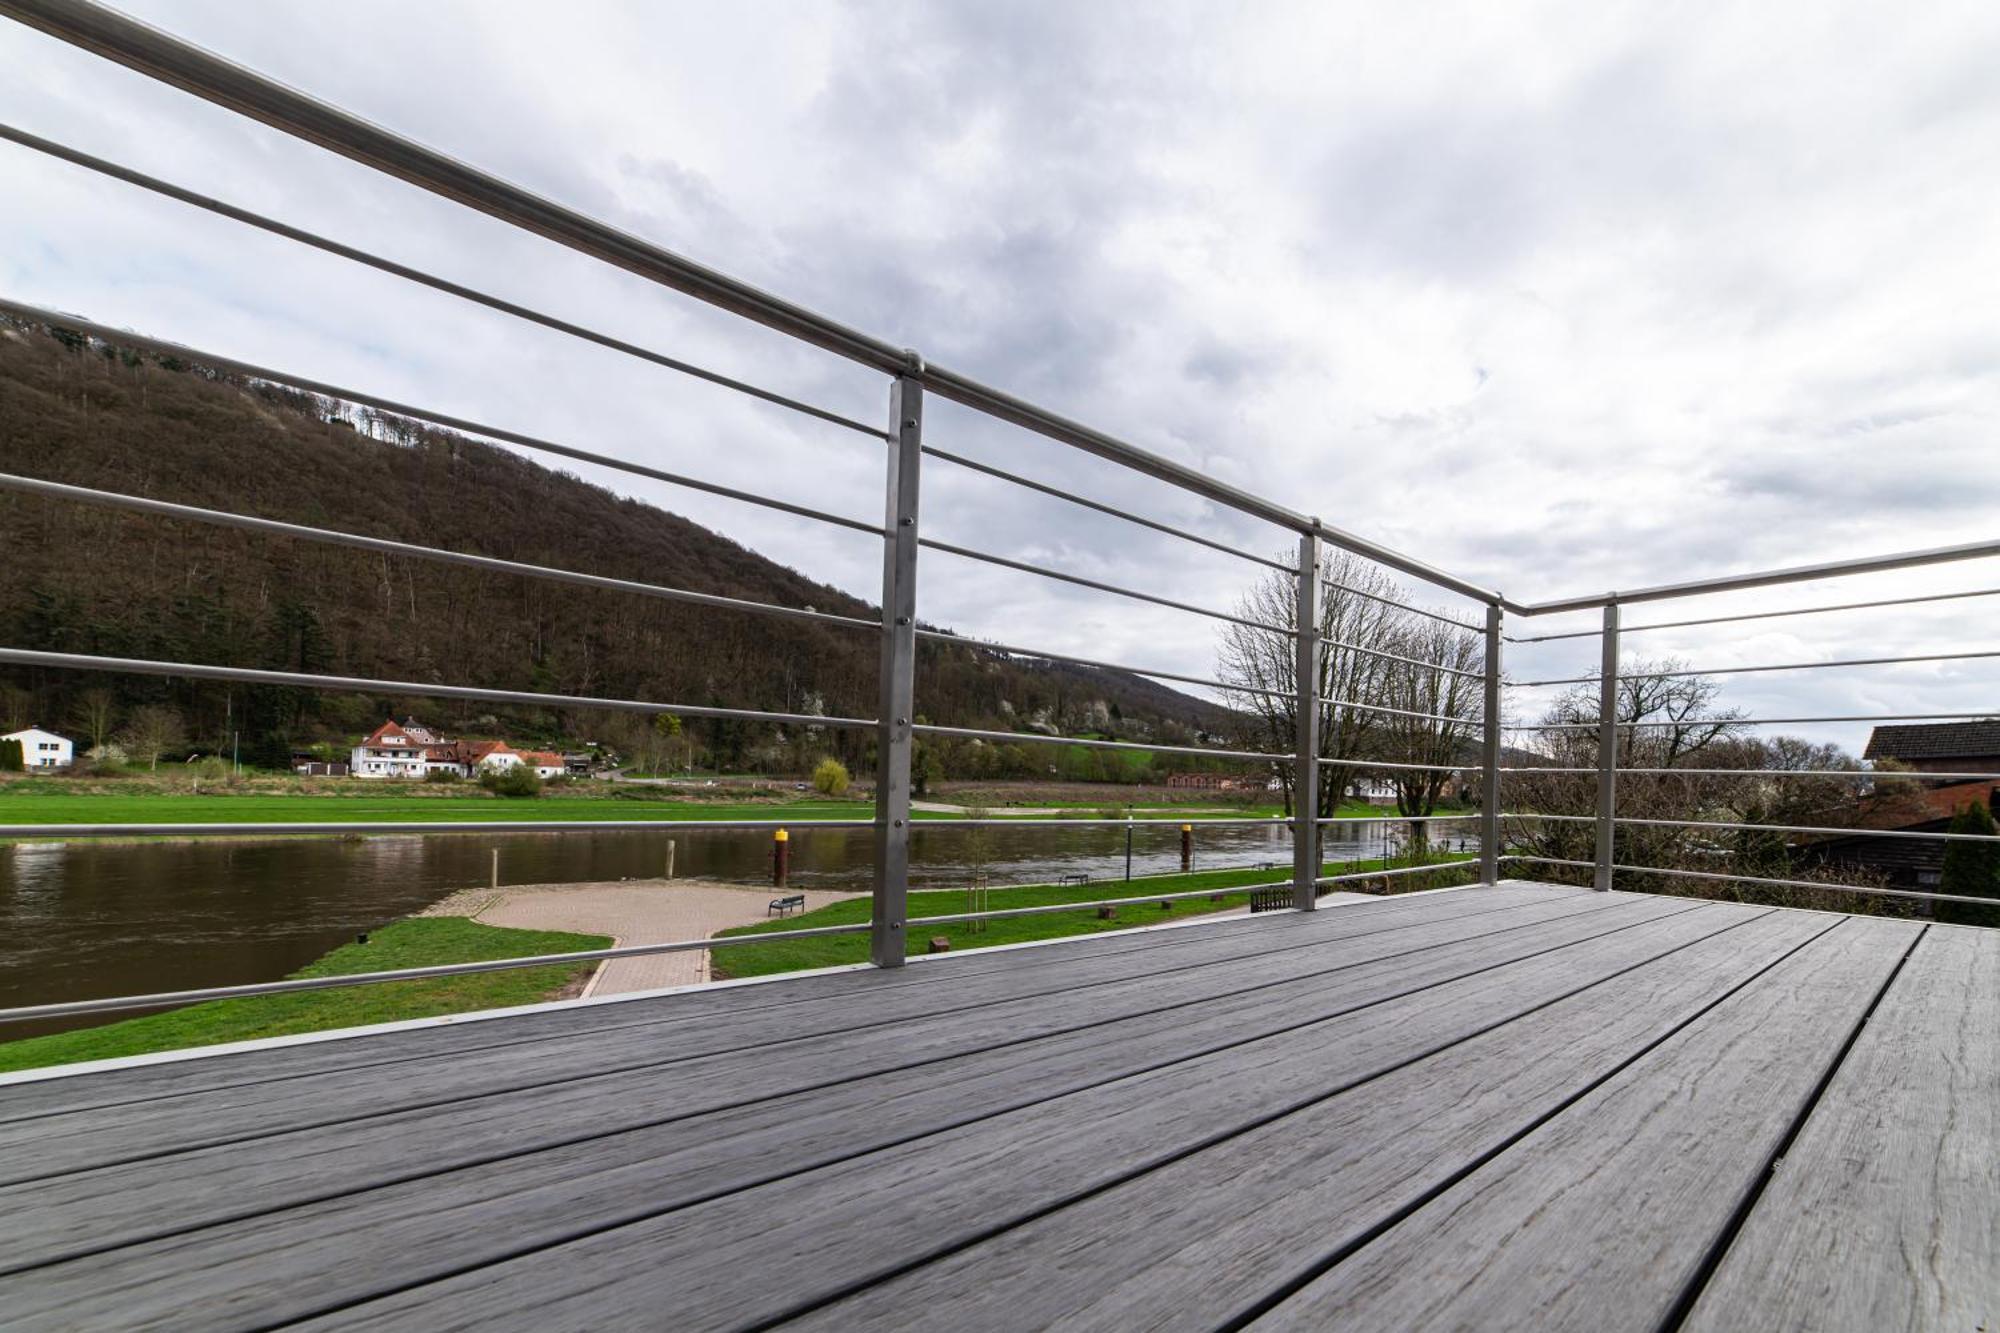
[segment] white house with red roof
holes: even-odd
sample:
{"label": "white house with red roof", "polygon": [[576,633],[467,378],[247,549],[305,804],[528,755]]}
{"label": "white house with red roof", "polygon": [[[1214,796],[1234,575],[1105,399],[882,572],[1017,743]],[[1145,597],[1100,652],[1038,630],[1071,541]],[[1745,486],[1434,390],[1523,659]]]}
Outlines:
{"label": "white house with red roof", "polygon": [[351,751],[350,771],[354,776],[373,779],[394,778],[421,780],[425,773],[425,747],[438,744],[441,738],[420,725],[389,720],[380,726]]}
{"label": "white house with red roof", "polygon": [[544,780],[566,774],[563,756],[552,752],[517,750],[502,740],[453,740],[413,720],[398,723],[391,719],[380,726],[351,751],[350,771],[355,777],[419,780],[439,770],[470,779],[483,771],[502,771],[526,765]]}

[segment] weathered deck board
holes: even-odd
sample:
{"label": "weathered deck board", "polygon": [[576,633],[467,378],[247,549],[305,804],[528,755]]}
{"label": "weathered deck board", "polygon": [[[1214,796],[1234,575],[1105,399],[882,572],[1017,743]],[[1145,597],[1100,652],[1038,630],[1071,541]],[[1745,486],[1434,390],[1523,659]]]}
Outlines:
{"label": "weathered deck board", "polygon": [[34,1177],[0,1188],[0,1323],[9,1328],[234,1327],[733,1327],[780,1319],[826,1327],[1200,1327],[1264,1325],[1652,1328],[1692,1307],[1691,1328],[1976,1327],[1999,1263],[2000,933],[1520,884],[940,960],[897,974],[858,972],[388,1033],[0,1088],[0,1176]]}
{"label": "weathered deck board", "polygon": [[346,1071],[340,1077],[233,1086],[158,1102],[137,1102],[0,1126],[0,1183],[38,1179],[97,1164],[330,1126],[366,1117],[525,1090],[616,1094],[612,1080],[705,1059],[712,1063],[681,1073],[691,1081],[726,1064],[725,1056],[750,1053],[765,1096],[787,1088],[773,1084],[788,1052],[839,1069],[841,1056],[882,1036],[885,1050],[913,1052],[925,1041],[955,1050],[982,1040],[985,1025],[1017,1035],[1071,1026],[1107,996],[1140,1008],[1174,1002],[1168,994],[1208,997],[1319,968],[1350,965],[1447,939],[1477,938],[1498,918],[1523,920],[1624,906],[1573,897],[1478,914],[1466,925],[1408,917],[1343,934],[1325,927],[1282,933],[1286,948],[1205,962],[1180,956],[1176,969],[1155,974],[1084,963],[1075,971],[1038,970],[1016,991],[1003,974],[972,976],[962,984],[833,997],[819,1004],[705,1017],[703,1021],[620,1029],[607,1034],[477,1050],[438,1060]]}
{"label": "weathered deck board", "polygon": [[[355,1034],[318,1042],[138,1065],[75,1078],[0,1082],[0,1127],[12,1121],[267,1082],[422,1060],[502,1046],[594,1036],[626,1028],[697,1021],[710,1014],[742,1015],[760,1009],[815,1003],[858,993],[875,994],[1004,971],[1025,982],[1045,969],[1065,971],[1125,955],[1156,960],[1159,968],[1171,967],[1174,956],[1238,956],[1272,949],[1272,923],[1307,936],[1322,930],[1357,932],[1422,913],[1420,899],[1385,898],[1344,906],[1339,913],[1233,918],[1153,932],[1114,933],[1063,942],[1063,947],[980,951],[930,960],[889,975],[865,968],[787,979],[780,984],[698,989],[677,994],[495,1017],[470,1018],[396,1032]],[[1472,915],[1536,899],[1533,887],[1504,883],[1474,899],[1454,894],[1437,916]]]}
{"label": "weathered deck board", "polygon": [[[425,1177],[408,1185],[210,1229],[202,1238],[203,1272],[187,1281],[178,1241],[142,1246],[0,1282],[0,1302],[24,1318],[41,1306],[128,1300],[131,1292],[178,1304],[188,1286],[213,1295],[265,1277],[273,1238],[281,1238],[291,1256],[277,1294],[260,1293],[259,1300],[301,1301],[352,1285],[356,1266],[381,1283],[511,1251],[532,1236],[553,1243],[576,1233],[581,1220],[603,1225],[629,1213],[633,1219],[1030,1104],[1166,1066],[1259,1037],[1282,1024],[1324,1024],[1361,1006],[1449,991],[1449,982],[1528,954],[1629,935],[1648,920],[1714,918],[1713,931],[1750,911],[1641,900],[1432,951],[1436,959],[1396,958],[1324,978],[1317,994],[1293,988],[1273,998],[1284,1018],[1246,1023],[1258,1011],[1135,1015],[1114,1034],[1079,1034],[1014,1049],[971,1053],[907,1072],[549,1151],[507,1157],[475,1170]],[[184,1224],[188,1208],[171,1202],[173,1190],[213,1192],[235,1175],[256,1178],[221,1160],[176,1163],[153,1202],[171,1223]],[[22,1203],[27,1216],[90,1214],[92,1204],[108,1206],[128,1225],[134,1220],[128,1180],[113,1177],[83,1199]],[[449,1220],[490,1208],[504,1209],[507,1225],[499,1232],[453,1226]],[[1621,942],[1620,955],[1670,947],[1648,934],[1646,943]],[[339,1155],[357,1170],[366,1144]],[[227,1318],[224,1309],[202,1307],[211,1326]],[[400,1156],[411,1146],[401,1134],[386,1137]],[[64,1221],[64,1242],[74,1245],[79,1229]],[[104,1238],[104,1220],[81,1233]]]}
{"label": "weathered deck board", "polygon": [[1172,1326],[1221,1327],[1308,1276],[1466,1165],[1493,1153],[1739,986],[1835,925],[1803,914],[1772,913],[1754,918],[1300,1112],[1239,1136],[817,1311],[798,1322],[801,1327],[1046,1326],[1111,1330]]}
{"label": "weathered deck board", "polygon": [[1919,931],[1915,926],[1857,919],[1823,937],[1827,946],[1799,952],[1714,1009],[1282,1303],[1252,1326],[1260,1329],[1323,1328],[1334,1322],[1370,1328],[1529,1327],[1597,1333],[1655,1329],[1670,1314],[1722,1233]]}
{"label": "weathered deck board", "polygon": [[[846,1160],[603,1232],[341,1312],[328,1327],[528,1327],[558,1319],[613,1326],[642,1320],[669,1298],[681,1326],[702,1328],[777,1318],[1051,1209],[1316,1101],[1729,924],[1745,910],[1710,906],[1488,971],[1370,1009],[1366,1023],[1333,1020],[988,1119],[955,1131]],[[763,1275],[752,1287],[739,1276],[753,1267]]]}
{"label": "weathered deck board", "polygon": [[859,1110],[902,1085],[838,1092],[844,1082],[903,1071],[912,1087],[928,1076],[950,1085],[942,1102],[976,1096],[983,1111],[997,1098],[1034,1096],[1021,1071],[1040,1063],[1074,1063],[1077,1077],[1108,1079],[1427,986],[1515,957],[1683,910],[1690,904],[1635,901],[1596,905],[1585,899],[1507,910],[1488,919],[1492,933],[1469,938],[1454,921],[1380,938],[1366,962],[1330,954],[1301,976],[1184,978],[1180,994],[1168,983],[1102,989],[1090,1004],[1077,1004],[1041,1037],[1028,1014],[943,1015],[933,1021],[936,1031],[876,1030],[853,1042],[805,1044],[776,1059],[738,1053],[616,1080],[609,1091],[596,1083],[491,1098],[463,1107],[430,1108],[70,1174],[0,1190],[0,1214],[47,1216],[52,1222],[0,1238],[0,1272],[72,1252],[286,1205],[329,1194],[328,1161],[342,1164],[331,1188],[343,1193],[534,1150],[548,1156],[573,1143],[584,1156],[622,1150],[588,1145],[615,1132],[654,1128],[704,1139],[719,1125],[743,1129],[765,1119],[780,1127],[827,1100]]}
{"label": "weathered deck board", "polygon": [[1698,1333],[1743,1327],[1748,1314],[1759,1329],[1867,1333],[1896,1329],[2000,1330],[2000,931],[1944,926],[1928,930],[1792,1146],[1692,1311],[1686,1329]]}
{"label": "weathered deck board", "polygon": [[708,989],[595,1006],[573,1007],[261,1050],[141,1065],[75,1078],[0,1083],[0,1123],[158,1098],[414,1061],[541,1040],[592,1037],[628,1027],[696,1021],[717,1012],[729,1015],[942,982],[956,985],[971,977],[1003,972],[1020,980],[1025,995],[1028,981],[1046,969],[1071,973],[1099,959],[1127,957],[1128,973],[1176,967],[1175,958],[1246,956],[1275,949],[1273,926],[1308,938],[1321,930],[1354,935],[1417,917],[1429,920],[1478,915],[1504,906],[1543,899],[1547,890],[1511,881],[1478,894],[1388,898],[1343,905],[1338,913],[1219,920],[1161,932],[1107,934],[1062,942],[1059,948],[983,951],[931,960],[892,975],[860,970],[789,979],[777,985]]}

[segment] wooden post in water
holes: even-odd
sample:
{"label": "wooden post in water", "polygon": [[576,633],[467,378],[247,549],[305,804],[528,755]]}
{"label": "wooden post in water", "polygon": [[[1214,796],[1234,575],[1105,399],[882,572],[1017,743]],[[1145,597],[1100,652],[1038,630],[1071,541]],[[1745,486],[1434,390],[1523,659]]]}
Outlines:
{"label": "wooden post in water", "polygon": [[1191,871],[1193,851],[1192,824],[1184,822],[1180,827],[1180,868],[1183,874]]}
{"label": "wooden post in water", "polygon": [[500,848],[494,847],[491,853],[490,889],[496,892],[499,887],[500,863]]}
{"label": "wooden post in water", "polygon": [[773,874],[773,885],[781,888],[786,886],[789,866],[789,835],[785,828],[775,830],[772,856]]}
{"label": "wooden post in water", "polygon": [[670,839],[667,846],[664,878],[671,880],[675,873],[676,840]]}

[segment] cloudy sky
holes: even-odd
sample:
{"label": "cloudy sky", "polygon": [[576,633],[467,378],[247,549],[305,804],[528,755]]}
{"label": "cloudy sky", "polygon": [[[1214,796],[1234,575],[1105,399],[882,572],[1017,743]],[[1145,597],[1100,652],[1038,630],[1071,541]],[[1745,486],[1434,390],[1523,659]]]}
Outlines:
{"label": "cloudy sky", "polygon": [[[1526,599],[2000,537],[2000,8],[1967,6],[1426,6],[1051,4],[230,3],[225,0],[127,0],[129,12],[622,228],[1216,476]],[[155,335],[872,520],[880,515],[881,450],[864,438],[426,291],[0,144],[0,292]],[[0,20],[0,119],[239,204],[872,422],[886,413],[881,377],[763,332]],[[1212,606],[1229,607],[1257,568],[936,463],[924,482],[929,535]],[[1213,668],[1215,623],[937,555],[919,581],[923,616],[972,634],[1197,673]],[[1999,599],[1632,636],[1631,653],[1707,666],[2000,648]],[[940,403],[928,419],[930,441],[1263,552],[1286,550],[1286,534]],[[1731,677],[1726,698],[1761,715],[2000,709],[1995,662]],[[666,504],[808,573],[873,598],[880,554],[868,538],[606,472],[593,478]],[[2000,585],[2000,560],[1634,610],[1632,623]],[[1573,675],[1595,656],[1587,642],[1518,651],[1510,675]],[[1865,727],[1814,731],[1858,747]]]}

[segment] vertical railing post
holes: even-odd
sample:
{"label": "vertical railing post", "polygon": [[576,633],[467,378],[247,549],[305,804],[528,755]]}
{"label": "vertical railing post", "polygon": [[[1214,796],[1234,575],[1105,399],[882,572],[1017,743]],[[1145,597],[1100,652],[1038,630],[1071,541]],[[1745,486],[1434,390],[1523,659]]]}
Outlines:
{"label": "vertical railing post", "polygon": [[1599,743],[1597,770],[1598,788],[1595,832],[1594,889],[1605,892],[1612,887],[1614,874],[1618,719],[1619,607],[1613,600],[1604,606],[1601,648]]}
{"label": "vertical railing post", "polygon": [[1317,882],[1320,869],[1318,809],[1320,735],[1319,730],[1320,698],[1319,685],[1320,646],[1318,592],[1321,539],[1316,531],[1302,535],[1299,546],[1295,611],[1296,642],[1295,677],[1294,841],[1293,900],[1298,911],[1317,909]]}
{"label": "vertical railing post", "polygon": [[871,959],[877,967],[900,967],[905,963],[909,859],[910,787],[914,686],[916,586],[923,396],[920,359],[911,353],[910,370],[894,379],[890,401],[890,448],[887,468],[875,808],[875,855],[872,906]]}
{"label": "vertical railing post", "polygon": [[1482,802],[1480,820],[1480,882],[1490,885],[1498,881],[1501,832],[1501,805],[1502,707],[1501,690],[1502,668],[1502,611],[1498,605],[1489,605],[1486,612],[1483,705],[1484,727],[1482,753]]}

